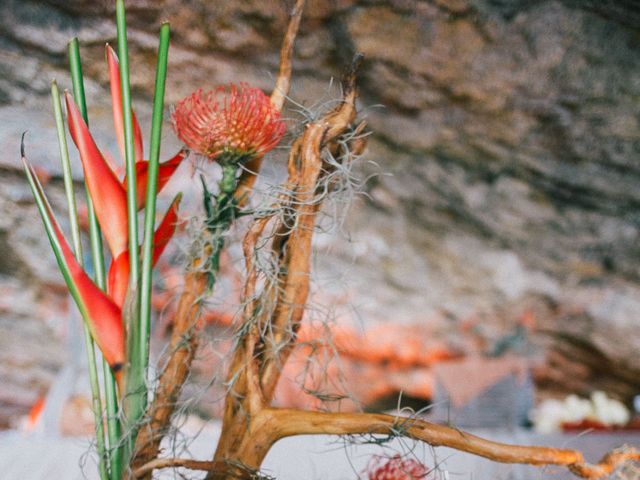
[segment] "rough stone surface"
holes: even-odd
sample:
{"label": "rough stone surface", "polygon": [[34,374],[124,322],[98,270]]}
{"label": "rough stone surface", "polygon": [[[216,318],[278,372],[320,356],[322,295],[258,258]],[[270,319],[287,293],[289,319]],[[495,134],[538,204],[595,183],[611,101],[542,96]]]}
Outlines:
{"label": "rough stone surface", "polygon": [[[627,394],[639,392],[640,226],[640,35],[640,11],[633,1],[512,1],[310,0],[298,43],[292,94],[296,107],[313,111],[338,94],[329,85],[355,51],[364,52],[361,103],[373,134],[363,174],[379,173],[365,187],[368,197],[356,201],[347,225],[351,242],[319,239],[319,245],[331,244],[332,259],[322,261],[320,277],[333,295],[345,292],[365,322],[390,321],[401,323],[439,322],[450,333],[458,322],[472,321],[487,339],[495,339],[525,314],[535,316],[537,344],[558,345],[567,333],[610,362],[611,368],[627,372]],[[18,133],[26,127],[32,129],[30,149],[38,164],[57,176],[57,163],[48,163],[56,150],[47,94],[51,77],[68,88],[65,53],[67,39],[77,34],[81,41],[92,122],[99,132],[110,131],[103,43],[115,41],[112,2],[80,0],[5,0],[0,18],[0,83],[2,167],[9,170],[17,164]],[[162,20],[171,19],[173,31],[167,100],[173,102],[197,87],[242,80],[268,89],[276,69],[280,39],[285,26],[288,1],[209,2],[200,0],[129,0],[132,81],[137,101],[148,103],[152,89],[157,30]],[[0,274],[17,278],[36,292],[59,280],[23,184],[16,178],[0,189]],[[585,389],[600,385],[602,374],[592,376]]]}

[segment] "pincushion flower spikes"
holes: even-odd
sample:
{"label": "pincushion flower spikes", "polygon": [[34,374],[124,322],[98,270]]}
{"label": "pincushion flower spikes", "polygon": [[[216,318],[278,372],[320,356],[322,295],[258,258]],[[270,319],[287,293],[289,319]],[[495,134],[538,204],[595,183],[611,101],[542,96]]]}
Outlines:
{"label": "pincushion flower spikes", "polygon": [[286,131],[286,125],[281,118],[280,111],[260,89],[251,87],[245,83],[221,86],[206,92],[199,89],[179,102],[172,116],[174,130],[181,141],[193,152],[222,167],[222,177],[218,184],[218,193],[214,196],[209,191],[203,175],[201,178],[204,192],[203,201],[206,214],[206,227],[211,236],[204,255],[208,258],[208,288],[213,288],[219,264],[219,255],[224,243],[224,236],[239,213],[239,204],[243,200],[237,198],[238,172],[245,163],[260,159],[280,142]]}
{"label": "pincushion flower spikes", "polygon": [[245,83],[220,86],[205,93],[201,88],[179,102],[172,117],[176,134],[190,149],[212,161],[216,161],[222,165],[240,163],[258,156],[262,156],[275,147],[281,140],[286,130],[286,125],[282,120],[278,109],[272,104],[270,99],[260,89],[251,87]]}
{"label": "pincushion flower spikes", "polygon": [[[123,310],[128,288],[130,267],[129,262],[126,178],[120,180],[113,165],[98,148],[79,109],[69,92],[65,92],[69,133],[79,152],[85,176],[85,182],[95,210],[96,215],[112,257],[112,261],[108,272],[106,292],[102,291],[86,273],[75,257],[54,217],[40,182],[25,156],[23,145],[22,157],[25,171],[60,269],[67,285],[95,341],[113,372],[122,391],[122,369],[126,361],[126,343]],[[122,122],[122,98],[117,57],[112,48],[107,45],[107,58],[111,87],[114,124],[119,145],[124,145],[124,128]],[[181,194],[175,197],[153,235],[153,263],[155,264],[175,232]],[[139,124],[133,115],[137,181],[137,206],[139,210],[145,207],[148,162],[142,159],[143,149]],[[183,149],[171,159],[159,165],[157,190],[162,189],[185,157],[187,152]]]}

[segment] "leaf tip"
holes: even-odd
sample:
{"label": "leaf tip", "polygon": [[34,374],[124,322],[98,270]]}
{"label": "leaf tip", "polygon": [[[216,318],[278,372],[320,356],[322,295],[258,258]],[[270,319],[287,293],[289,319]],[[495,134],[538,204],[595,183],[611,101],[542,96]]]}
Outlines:
{"label": "leaf tip", "polygon": [[105,45],[105,50],[107,57],[107,59],[115,59],[117,62],[117,55],[114,48],[112,47],[110,43],[107,42]]}
{"label": "leaf tip", "polygon": [[25,137],[28,132],[29,131],[24,131],[21,136],[21,142],[20,149],[21,157],[26,164],[25,145]]}

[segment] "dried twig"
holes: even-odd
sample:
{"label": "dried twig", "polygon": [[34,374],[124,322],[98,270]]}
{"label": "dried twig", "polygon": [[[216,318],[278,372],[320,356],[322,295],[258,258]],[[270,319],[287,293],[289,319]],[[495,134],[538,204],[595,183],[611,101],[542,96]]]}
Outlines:
{"label": "dried twig", "polygon": [[300,174],[295,190],[295,226],[288,236],[281,235],[280,244],[286,238],[282,264],[279,270],[286,273],[279,286],[282,293],[276,304],[275,312],[270,321],[271,338],[261,365],[261,384],[265,400],[271,401],[284,364],[288,359],[295,343],[295,334],[299,329],[309,290],[311,245],[315,225],[316,215],[322,202],[314,199],[322,168],[321,150],[332,143],[337,136],[345,132],[356,117],[355,101],[357,96],[355,87],[356,69],[361,57],[357,56],[350,70],[343,81],[343,99],[340,105],[322,119],[308,126],[302,138],[298,161]]}
{"label": "dried twig", "polygon": [[[271,95],[271,102],[275,105],[278,110],[282,110],[287,95],[289,91],[291,79],[293,50],[294,45],[301,21],[305,0],[297,0],[295,5],[290,14],[290,18],[288,26],[281,49],[279,71],[274,88]],[[236,191],[236,198],[240,203],[244,203],[248,198],[260,170],[263,158],[257,157],[247,163],[239,181],[238,187]]]}
{"label": "dried twig", "polygon": [[[595,465],[586,464],[581,453],[573,450],[510,445],[489,441],[453,428],[430,423],[419,419],[377,414],[346,414],[270,408],[270,404],[283,367],[294,347],[308,293],[311,242],[316,216],[322,201],[315,193],[330,168],[323,165],[322,149],[335,150],[334,139],[345,132],[355,118],[355,68],[347,76],[342,104],[322,119],[309,125],[292,150],[289,163],[289,177],[285,187],[291,192],[280,200],[280,209],[285,212],[275,229],[271,252],[277,263],[276,289],[263,289],[262,298],[254,300],[257,275],[253,261],[270,217],[257,219],[247,235],[243,246],[248,274],[245,293],[244,335],[236,348],[228,377],[232,386],[226,400],[222,432],[214,459],[220,461],[232,459],[256,470],[274,443],[284,437],[309,434],[405,436],[437,446],[444,446],[484,457],[498,462],[564,466],[578,476],[594,479],[609,474],[625,461],[640,460],[640,454],[634,451],[612,452]],[[207,478],[218,480],[225,476],[210,471]],[[365,146],[357,141],[354,146],[358,154]],[[272,304],[273,308],[264,308],[265,304]]]}
{"label": "dried twig", "polygon": [[205,461],[177,458],[157,458],[136,469],[133,473],[134,478],[141,478],[149,475],[152,471],[167,468],[184,468],[192,470],[211,472],[216,472],[219,474],[224,475],[226,479],[243,480],[264,480],[268,478],[258,473],[257,471],[249,469],[240,465],[236,465],[228,462],[212,461]]}
{"label": "dried twig", "polygon": [[[207,286],[207,278],[205,274],[195,269],[186,275],[185,283],[176,313],[174,326],[170,343],[171,354],[160,378],[153,401],[149,406],[146,418],[148,422],[141,426],[136,442],[132,468],[136,469],[157,456],[160,443],[166,432],[183,384],[189,373],[192,360],[198,345],[198,336],[194,330],[200,314],[202,296]],[[197,268],[202,260],[195,260],[192,266]]]}

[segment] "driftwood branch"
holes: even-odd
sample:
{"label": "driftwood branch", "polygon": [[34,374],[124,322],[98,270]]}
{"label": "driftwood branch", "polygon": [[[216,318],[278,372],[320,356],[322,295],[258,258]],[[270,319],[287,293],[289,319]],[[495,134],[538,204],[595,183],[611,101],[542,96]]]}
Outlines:
{"label": "driftwood branch", "polygon": [[287,30],[284,38],[280,53],[280,60],[279,71],[271,98],[272,103],[281,111],[286,97],[289,91],[292,72],[292,63],[294,43],[298,32],[302,16],[305,0],[297,0],[291,12]]}
{"label": "driftwood branch", "polygon": [[372,413],[330,413],[285,409],[265,409],[264,415],[271,417],[270,424],[278,430],[274,435],[276,441],[284,437],[307,434],[349,435],[368,434],[377,434],[403,436],[422,441],[433,446],[444,446],[486,458],[497,462],[535,465],[539,466],[550,465],[564,466],[581,478],[598,479],[608,475],[624,463],[630,461],[640,461],[640,452],[631,449],[609,452],[596,464],[588,464],[580,452],[569,449],[559,449],[535,446],[522,446],[505,444],[484,439],[457,429],[424,421],[419,419]]}
{"label": "driftwood branch", "polygon": [[269,403],[272,399],[283,366],[287,361],[295,343],[295,335],[300,327],[309,290],[311,246],[317,213],[321,206],[322,199],[316,199],[316,187],[322,179],[323,167],[321,156],[322,149],[329,146],[340,135],[345,133],[355,119],[357,91],[355,86],[357,65],[361,62],[358,55],[343,81],[343,98],[341,104],[320,120],[308,126],[302,137],[300,147],[297,152],[298,156],[293,163],[299,165],[294,175],[296,182],[292,196],[293,214],[295,227],[291,228],[291,219],[283,223],[281,230],[282,234],[278,236],[278,245],[283,247],[283,251],[278,253],[282,260],[279,270],[287,273],[279,281],[278,290],[281,294],[277,301],[274,314],[269,320],[269,336],[263,341],[268,342],[263,347],[266,351],[261,364],[261,385],[264,397]]}
{"label": "driftwood branch", "polygon": [[[309,290],[312,240],[317,214],[324,198],[316,191],[329,171],[322,158],[322,149],[331,148],[334,141],[349,130],[356,116],[355,68],[361,59],[358,55],[343,82],[343,98],[339,105],[322,118],[308,125],[300,138],[294,144],[289,155],[288,178],[281,189],[285,192],[272,210],[283,212],[276,220],[271,239],[271,254],[277,267],[275,279],[267,279],[259,299],[255,299],[257,272],[253,263],[258,242],[263,245],[269,242],[262,237],[268,223],[277,217],[258,218],[250,228],[243,244],[247,274],[243,299],[245,306],[240,339],[234,351],[227,378],[230,390],[226,396],[222,432],[214,460],[239,459],[248,466],[259,466],[263,442],[255,441],[261,434],[255,430],[248,437],[247,423],[267,405],[271,403],[282,369],[294,348],[297,332],[301,324]],[[211,473],[208,478],[223,478]]]}
{"label": "driftwood branch", "polygon": [[[579,477],[589,479],[598,479],[608,476],[625,463],[631,461],[640,461],[640,452],[631,449],[609,452],[596,464],[588,464],[581,453],[575,450],[530,446],[516,446],[487,440],[451,427],[435,424],[418,419],[381,414],[365,413],[331,413],[286,409],[265,408],[258,413],[252,423],[259,426],[261,432],[262,450],[283,438],[299,435],[370,435],[374,434],[406,437],[425,442],[433,446],[441,446],[483,457],[496,462],[542,466],[552,465],[565,467]],[[243,472],[238,468],[221,461],[198,461],[183,459],[156,459],[133,472],[138,477],[154,469],[173,467],[183,467],[227,476],[223,478],[250,478],[252,470],[248,469]],[[230,476],[233,472],[247,477]]]}
{"label": "driftwood branch", "polygon": [[133,473],[133,478],[142,478],[151,474],[154,470],[158,470],[168,468],[185,468],[191,470],[211,472],[216,472],[220,475],[224,475],[224,479],[245,480],[264,479],[265,477],[260,475],[254,470],[247,469],[241,465],[234,465],[228,462],[212,461],[206,461],[178,458],[157,458],[137,468]]}
{"label": "driftwood branch", "polygon": [[[290,18],[281,49],[279,71],[274,88],[271,94],[271,102],[275,105],[278,110],[282,110],[286,97],[289,93],[292,70],[292,62],[294,45],[301,21],[305,0],[296,0],[296,4],[290,14]],[[240,203],[244,203],[248,199],[261,167],[263,157],[256,157],[247,163],[241,176],[239,182],[236,192],[236,198]]]}
{"label": "driftwood branch", "polygon": [[194,271],[188,273],[185,278],[185,283],[176,313],[170,344],[171,354],[161,375],[156,389],[154,398],[147,410],[146,423],[141,426],[136,441],[132,468],[136,468],[157,456],[160,443],[166,433],[183,385],[188,375],[193,358],[198,345],[198,336],[195,332],[201,309],[201,300],[207,286],[207,276],[196,269],[202,261],[200,259],[193,262]]}

